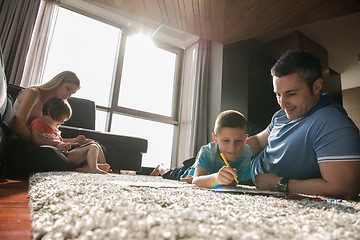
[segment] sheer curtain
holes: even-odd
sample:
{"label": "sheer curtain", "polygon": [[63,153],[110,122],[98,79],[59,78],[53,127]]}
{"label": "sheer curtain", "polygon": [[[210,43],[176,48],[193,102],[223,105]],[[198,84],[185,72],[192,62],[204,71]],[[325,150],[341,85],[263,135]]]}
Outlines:
{"label": "sheer curtain", "polygon": [[29,47],[31,36],[34,26],[40,3],[40,0],[16,0],[18,1],[10,0],[0,0],[0,30],[1,34],[0,39],[1,48],[2,48],[5,70],[8,82],[19,85],[21,80],[27,52]]}
{"label": "sheer curtain", "polygon": [[179,126],[179,148],[177,157],[176,166],[181,165],[183,161],[191,157],[195,157],[201,146],[208,143],[207,134],[207,102],[208,88],[210,52],[210,46],[211,42],[208,40],[200,39],[197,43],[186,49],[185,54],[184,69],[183,94],[182,92]]}
{"label": "sheer curtain", "polygon": [[22,78],[21,85],[23,87],[28,87],[32,85],[36,85],[40,83],[43,76],[44,68],[46,60],[47,52],[53,33],[54,27],[59,9],[60,4],[59,0],[43,0],[41,4],[37,20],[36,21],[34,32],[32,36],[29,52],[27,56],[24,71]]}

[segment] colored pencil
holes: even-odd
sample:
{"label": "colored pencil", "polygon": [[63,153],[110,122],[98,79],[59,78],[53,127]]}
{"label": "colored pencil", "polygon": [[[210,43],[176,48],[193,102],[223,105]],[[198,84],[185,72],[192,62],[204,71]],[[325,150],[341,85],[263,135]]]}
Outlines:
{"label": "colored pencil", "polygon": [[[226,166],[230,167],[230,166],[223,153],[220,153],[221,156],[226,165]],[[238,184],[239,184],[239,180],[238,182],[237,178],[234,177],[234,178],[237,183]]]}

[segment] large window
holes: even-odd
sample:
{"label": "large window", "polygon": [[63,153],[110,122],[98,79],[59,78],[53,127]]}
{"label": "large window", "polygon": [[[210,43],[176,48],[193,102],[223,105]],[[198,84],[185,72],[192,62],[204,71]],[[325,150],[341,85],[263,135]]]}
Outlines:
{"label": "large window", "polygon": [[43,82],[47,81],[62,70],[70,70],[75,72],[81,80],[81,89],[73,96],[94,100],[97,107],[96,124],[96,130],[107,131],[114,133],[144,138],[148,140],[148,151],[143,157],[143,166],[151,168],[163,162],[169,168],[174,150],[177,128],[179,80],[179,73],[182,56],[182,50],[165,44],[159,45],[148,37],[134,33],[130,35],[129,32],[134,32],[114,24],[106,23],[64,8],[60,8],[46,63]]}
{"label": "large window", "polygon": [[79,77],[81,81],[81,90],[76,93],[76,97],[91,99],[98,105],[109,107],[110,101],[110,96],[115,64],[117,56],[117,50],[122,31],[118,28],[112,26],[60,7],[45,67],[43,81],[46,82],[61,71],[68,70],[74,71]]}

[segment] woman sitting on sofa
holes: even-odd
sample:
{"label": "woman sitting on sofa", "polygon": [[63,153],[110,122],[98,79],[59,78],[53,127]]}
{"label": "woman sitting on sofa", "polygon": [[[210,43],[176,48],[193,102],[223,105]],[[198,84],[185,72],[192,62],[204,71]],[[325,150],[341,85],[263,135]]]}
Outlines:
{"label": "woman sitting on sofa", "polygon": [[69,161],[61,152],[70,149],[59,149],[62,147],[68,147],[68,145],[63,145],[58,148],[48,146],[44,147],[37,147],[31,144],[31,132],[29,128],[31,122],[36,118],[41,117],[43,105],[47,100],[53,97],[58,97],[64,99],[68,98],[80,88],[80,81],[76,74],[70,71],[65,71],[60,73],[48,82],[38,86],[32,86],[20,92],[13,106],[14,114],[11,139],[7,148],[6,158],[7,172],[8,177],[18,177],[22,178],[27,177],[31,172],[44,171],[56,171],[73,170],[76,166]]}

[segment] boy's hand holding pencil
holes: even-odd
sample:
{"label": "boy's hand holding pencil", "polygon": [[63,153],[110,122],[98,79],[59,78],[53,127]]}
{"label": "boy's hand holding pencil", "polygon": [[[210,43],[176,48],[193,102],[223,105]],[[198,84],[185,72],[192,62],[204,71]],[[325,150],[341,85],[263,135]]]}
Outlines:
{"label": "boy's hand holding pencil", "polygon": [[[221,156],[226,165],[226,166],[230,167],[230,166],[223,153],[220,153]],[[235,176],[234,175],[234,180],[235,180],[238,185],[239,183],[239,182]]]}

